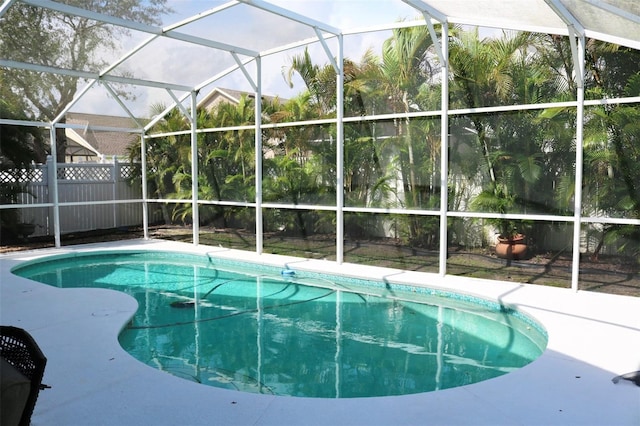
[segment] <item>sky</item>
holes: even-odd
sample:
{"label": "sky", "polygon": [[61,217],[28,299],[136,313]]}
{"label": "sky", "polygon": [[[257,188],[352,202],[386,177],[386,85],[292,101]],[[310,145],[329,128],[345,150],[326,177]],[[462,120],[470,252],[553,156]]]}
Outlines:
{"label": "sky", "polygon": [[[422,19],[419,13],[401,0],[245,0],[224,2],[220,0],[167,0],[173,12],[162,17],[163,28],[180,22],[187,18],[229,5],[231,6],[175,30],[181,34],[245,48],[257,53],[315,36],[314,30],[284,17],[244,3],[262,5],[266,1],[280,8],[281,14],[298,14],[319,23],[320,28],[325,24],[346,32],[355,28],[369,28],[405,20]],[[233,56],[227,51],[160,37],[123,62],[115,69],[115,73],[153,81],[178,83],[190,87],[197,87],[236,63]],[[480,14],[483,25],[496,26],[498,15],[502,26],[545,32],[552,29],[563,35],[567,25],[541,0],[479,3],[473,0],[439,0],[439,9],[459,12],[456,22],[478,22],[476,15]],[[289,99],[304,89],[301,79],[294,79],[294,88],[288,87],[283,76],[293,56],[303,54],[303,48],[299,47],[285,52],[263,56],[260,81],[263,94]],[[140,85],[114,88],[127,91],[134,100],[125,100],[128,109],[137,117],[149,117],[151,104],[173,104],[173,96],[162,88],[150,89]],[[86,93],[70,111],[112,115],[127,115],[127,111],[117,103],[100,83]],[[376,31],[344,36],[344,56],[358,63],[366,49],[371,48],[373,53],[380,56],[381,42],[391,36],[391,31]],[[131,31],[130,37],[117,40],[119,51],[99,51],[100,55],[109,63],[113,63],[152,36],[148,33]],[[241,71],[236,71],[202,88],[199,97],[203,97],[216,87],[247,91],[253,91],[252,84]],[[309,45],[313,63],[321,66],[337,55],[337,43],[334,39],[327,42],[330,51],[328,55],[318,42]],[[256,81],[256,61],[245,67],[252,81]],[[480,37],[492,36],[502,30],[480,29]],[[522,9],[521,4],[529,2],[545,7],[530,8],[537,13]],[[602,20],[596,19],[592,24],[597,31]],[[633,32],[637,26],[630,24],[623,29]],[[239,53],[237,60],[245,60],[248,56]],[[635,40],[635,33],[631,33],[629,40]],[[184,90],[174,96],[185,95]],[[478,9],[492,5],[488,10]]]}
{"label": "sky", "polygon": [[[246,47],[259,51],[312,37],[315,33],[311,29],[289,21],[279,16],[242,4],[177,29],[182,33]],[[228,53],[206,47],[190,45],[181,41],[163,39],[153,42],[120,66],[119,71],[129,73],[136,77],[158,81],[180,83],[190,86],[198,85],[235,63],[233,57]],[[398,0],[272,0],[270,3],[340,29],[348,29],[368,27],[419,17],[410,7]],[[262,93],[268,95],[278,95],[284,98],[292,97],[304,88],[300,80],[295,80],[293,89],[288,87],[282,74],[293,55],[302,53],[301,48],[287,52],[266,57],[262,63]],[[102,86],[96,84],[70,111],[123,116],[128,113],[114,100]],[[159,103],[167,105],[173,102],[171,96],[163,89],[148,89],[138,86],[129,90],[135,101],[124,101],[128,109],[136,116],[150,116],[151,105]],[[163,25],[170,25],[226,3],[221,1],[201,0],[169,0],[168,4],[175,12],[163,17]],[[345,56],[355,60],[360,59],[364,50],[378,45],[390,33],[387,32],[345,37]],[[220,87],[251,91],[251,86],[241,72],[237,72],[204,88],[199,95],[199,99],[216,87]],[[151,36],[149,34],[133,32],[130,38],[122,40],[119,52],[104,52],[109,61],[114,61]],[[322,65],[328,63],[328,58],[319,44],[315,43],[309,47],[315,62]],[[329,45],[335,55],[337,42],[331,41]],[[255,64],[246,68],[249,73],[255,75]],[[185,92],[174,92],[178,97]]]}

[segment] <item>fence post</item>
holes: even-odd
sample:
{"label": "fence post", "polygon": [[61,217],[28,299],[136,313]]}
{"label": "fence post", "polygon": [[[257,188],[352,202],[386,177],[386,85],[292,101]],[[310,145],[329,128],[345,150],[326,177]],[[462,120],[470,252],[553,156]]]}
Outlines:
{"label": "fence post", "polygon": [[113,227],[116,228],[118,227],[117,214],[117,208],[118,206],[115,201],[118,199],[118,187],[117,189],[120,173],[120,164],[119,164],[116,156],[114,154],[113,159],[112,175],[113,187],[113,201],[112,205],[113,219]]}
{"label": "fence post", "polygon": [[[43,166],[45,170],[43,174],[45,180],[45,184],[47,189],[47,203],[56,203],[54,195],[52,192],[52,186],[57,178],[56,168],[51,155],[47,155],[45,164]],[[48,215],[47,224],[48,230],[47,234],[55,237],[56,233],[56,226],[55,222],[54,209],[58,207],[54,206],[48,208]]]}

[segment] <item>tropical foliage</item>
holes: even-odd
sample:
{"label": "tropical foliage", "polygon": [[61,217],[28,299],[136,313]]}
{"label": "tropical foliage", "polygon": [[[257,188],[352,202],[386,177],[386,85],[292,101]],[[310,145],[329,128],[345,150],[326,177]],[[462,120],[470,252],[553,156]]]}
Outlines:
{"label": "tropical foliage", "polygon": [[[27,193],[26,189],[21,181],[34,158],[37,158],[37,147],[42,146],[42,132],[38,129],[16,125],[2,124],[0,128],[0,134],[2,141],[0,145],[0,204],[13,204],[18,202],[20,194]],[[17,236],[16,228],[21,219],[18,209],[1,209],[0,214],[0,239],[3,243],[12,241]],[[20,99],[13,99],[11,94],[4,84],[0,84],[0,116],[13,119],[26,119],[20,107]],[[0,70],[0,82],[3,82],[3,74]]]}
{"label": "tropical foliage", "polygon": [[[450,29],[450,108],[466,111],[449,117],[448,209],[461,212],[473,210],[494,214],[527,213],[570,216],[574,214],[577,108],[548,108],[537,104],[576,99],[576,86],[568,39],[528,33],[505,32],[499,37],[481,39],[477,30]],[[424,26],[395,29],[378,54],[369,49],[358,61],[344,60],[344,112],[347,118],[387,113],[389,118],[351,120],[344,125],[344,185],[342,189],[346,207],[406,209],[406,213],[391,216],[351,213],[345,216],[345,235],[370,238],[393,235],[414,247],[437,248],[439,237],[439,218],[415,213],[439,209],[443,189],[440,180],[441,133],[439,117],[420,116],[420,112],[438,110],[440,101],[439,65],[431,36]],[[278,208],[264,209],[265,230],[306,236],[333,231],[333,217],[313,207],[336,205],[336,124],[285,124],[336,117],[336,76],[332,65],[314,63],[307,49],[283,67],[283,77],[290,85],[298,75],[306,87],[293,99],[263,100],[263,122],[284,125],[262,130],[262,189],[264,202],[298,206],[288,211]],[[585,108],[583,214],[604,217],[640,218],[640,110],[637,104],[602,104]],[[222,104],[210,111],[198,111],[198,128],[229,129],[198,134],[199,195],[202,200],[254,201],[255,197],[255,111],[253,99],[243,96],[238,104]],[[584,77],[587,99],[640,96],[640,57],[638,52],[591,40],[587,47],[587,69]],[[187,134],[152,139],[147,149],[150,186],[158,198],[191,199],[190,138]],[[600,246],[613,242],[626,253],[639,253],[640,235],[638,225],[606,225],[595,228]],[[483,221],[505,235],[523,231],[538,238],[538,249],[543,250],[544,233],[551,229],[548,223],[506,220],[497,217]],[[248,224],[254,219],[249,210],[239,208],[213,209],[201,221],[224,220],[224,226]],[[176,111],[168,115],[154,130],[165,132],[189,129],[189,123]],[[164,219],[190,221],[190,204],[179,205]],[[516,111],[476,112],[478,108],[507,105],[533,105]],[[467,237],[455,232],[450,235],[454,243],[466,244]],[[451,229],[462,218],[451,219]]]}
{"label": "tropical foliage", "polygon": [[[75,16],[20,2],[10,6],[0,19],[0,58],[55,68],[88,71],[98,71],[106,68],[109,64],[103,53],[116,50],[118,37],[129,32],[124,28],[99,22],[83,16]],[[73,100],[85,81],[62,73],[44,73],[14,69],[3,70],[3,81],[15,96],[21,98],[25,105],[23,112],[29,118],[46,121],[54,120]],[[65,0],[65,5],[88,8],[93,12],[109,14],[124,19],[146,24],[161,24],[161,15],[172,11],[166,5],[166,0],[95,1],[79,0]],[[64,129],[60,128],[57,133],[59,162],[65,162],[66,137]],[[115,90],[125,97],[131,95],[117,85]]]}

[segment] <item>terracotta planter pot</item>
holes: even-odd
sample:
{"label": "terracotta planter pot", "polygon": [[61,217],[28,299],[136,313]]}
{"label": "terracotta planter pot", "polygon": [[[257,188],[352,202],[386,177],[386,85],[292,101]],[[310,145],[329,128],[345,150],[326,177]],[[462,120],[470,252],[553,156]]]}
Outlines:
{"label": "terracotta planter pot", "polygon": [[525,235],[519,234],[512,237],[503,237],[499,236],[495,249],[496,255],[501,258],[515,260],[522,259],[526,256],[527,250],[527,246],[525,240]]}

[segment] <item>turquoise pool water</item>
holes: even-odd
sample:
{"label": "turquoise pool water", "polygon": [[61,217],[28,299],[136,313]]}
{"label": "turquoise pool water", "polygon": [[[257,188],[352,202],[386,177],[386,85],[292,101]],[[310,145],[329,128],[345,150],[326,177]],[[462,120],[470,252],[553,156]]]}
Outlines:
{"label": "turquoise pool water", "polygon": [[306,397],[344,398],[398,395],[432,391],[470,384],[506,374],[535,360],[546,347],[547,338],[543,328],[529,317],[489,301],[422,288],[290,270],[180,253],[119,251],[46,258],[18,266],[12,272],[17,275],[57,287],[99,287],[119,290],[137,298],[139,309],[120,335],[120,344],[135,358],[157,369],[207,385],[249,392]]}

